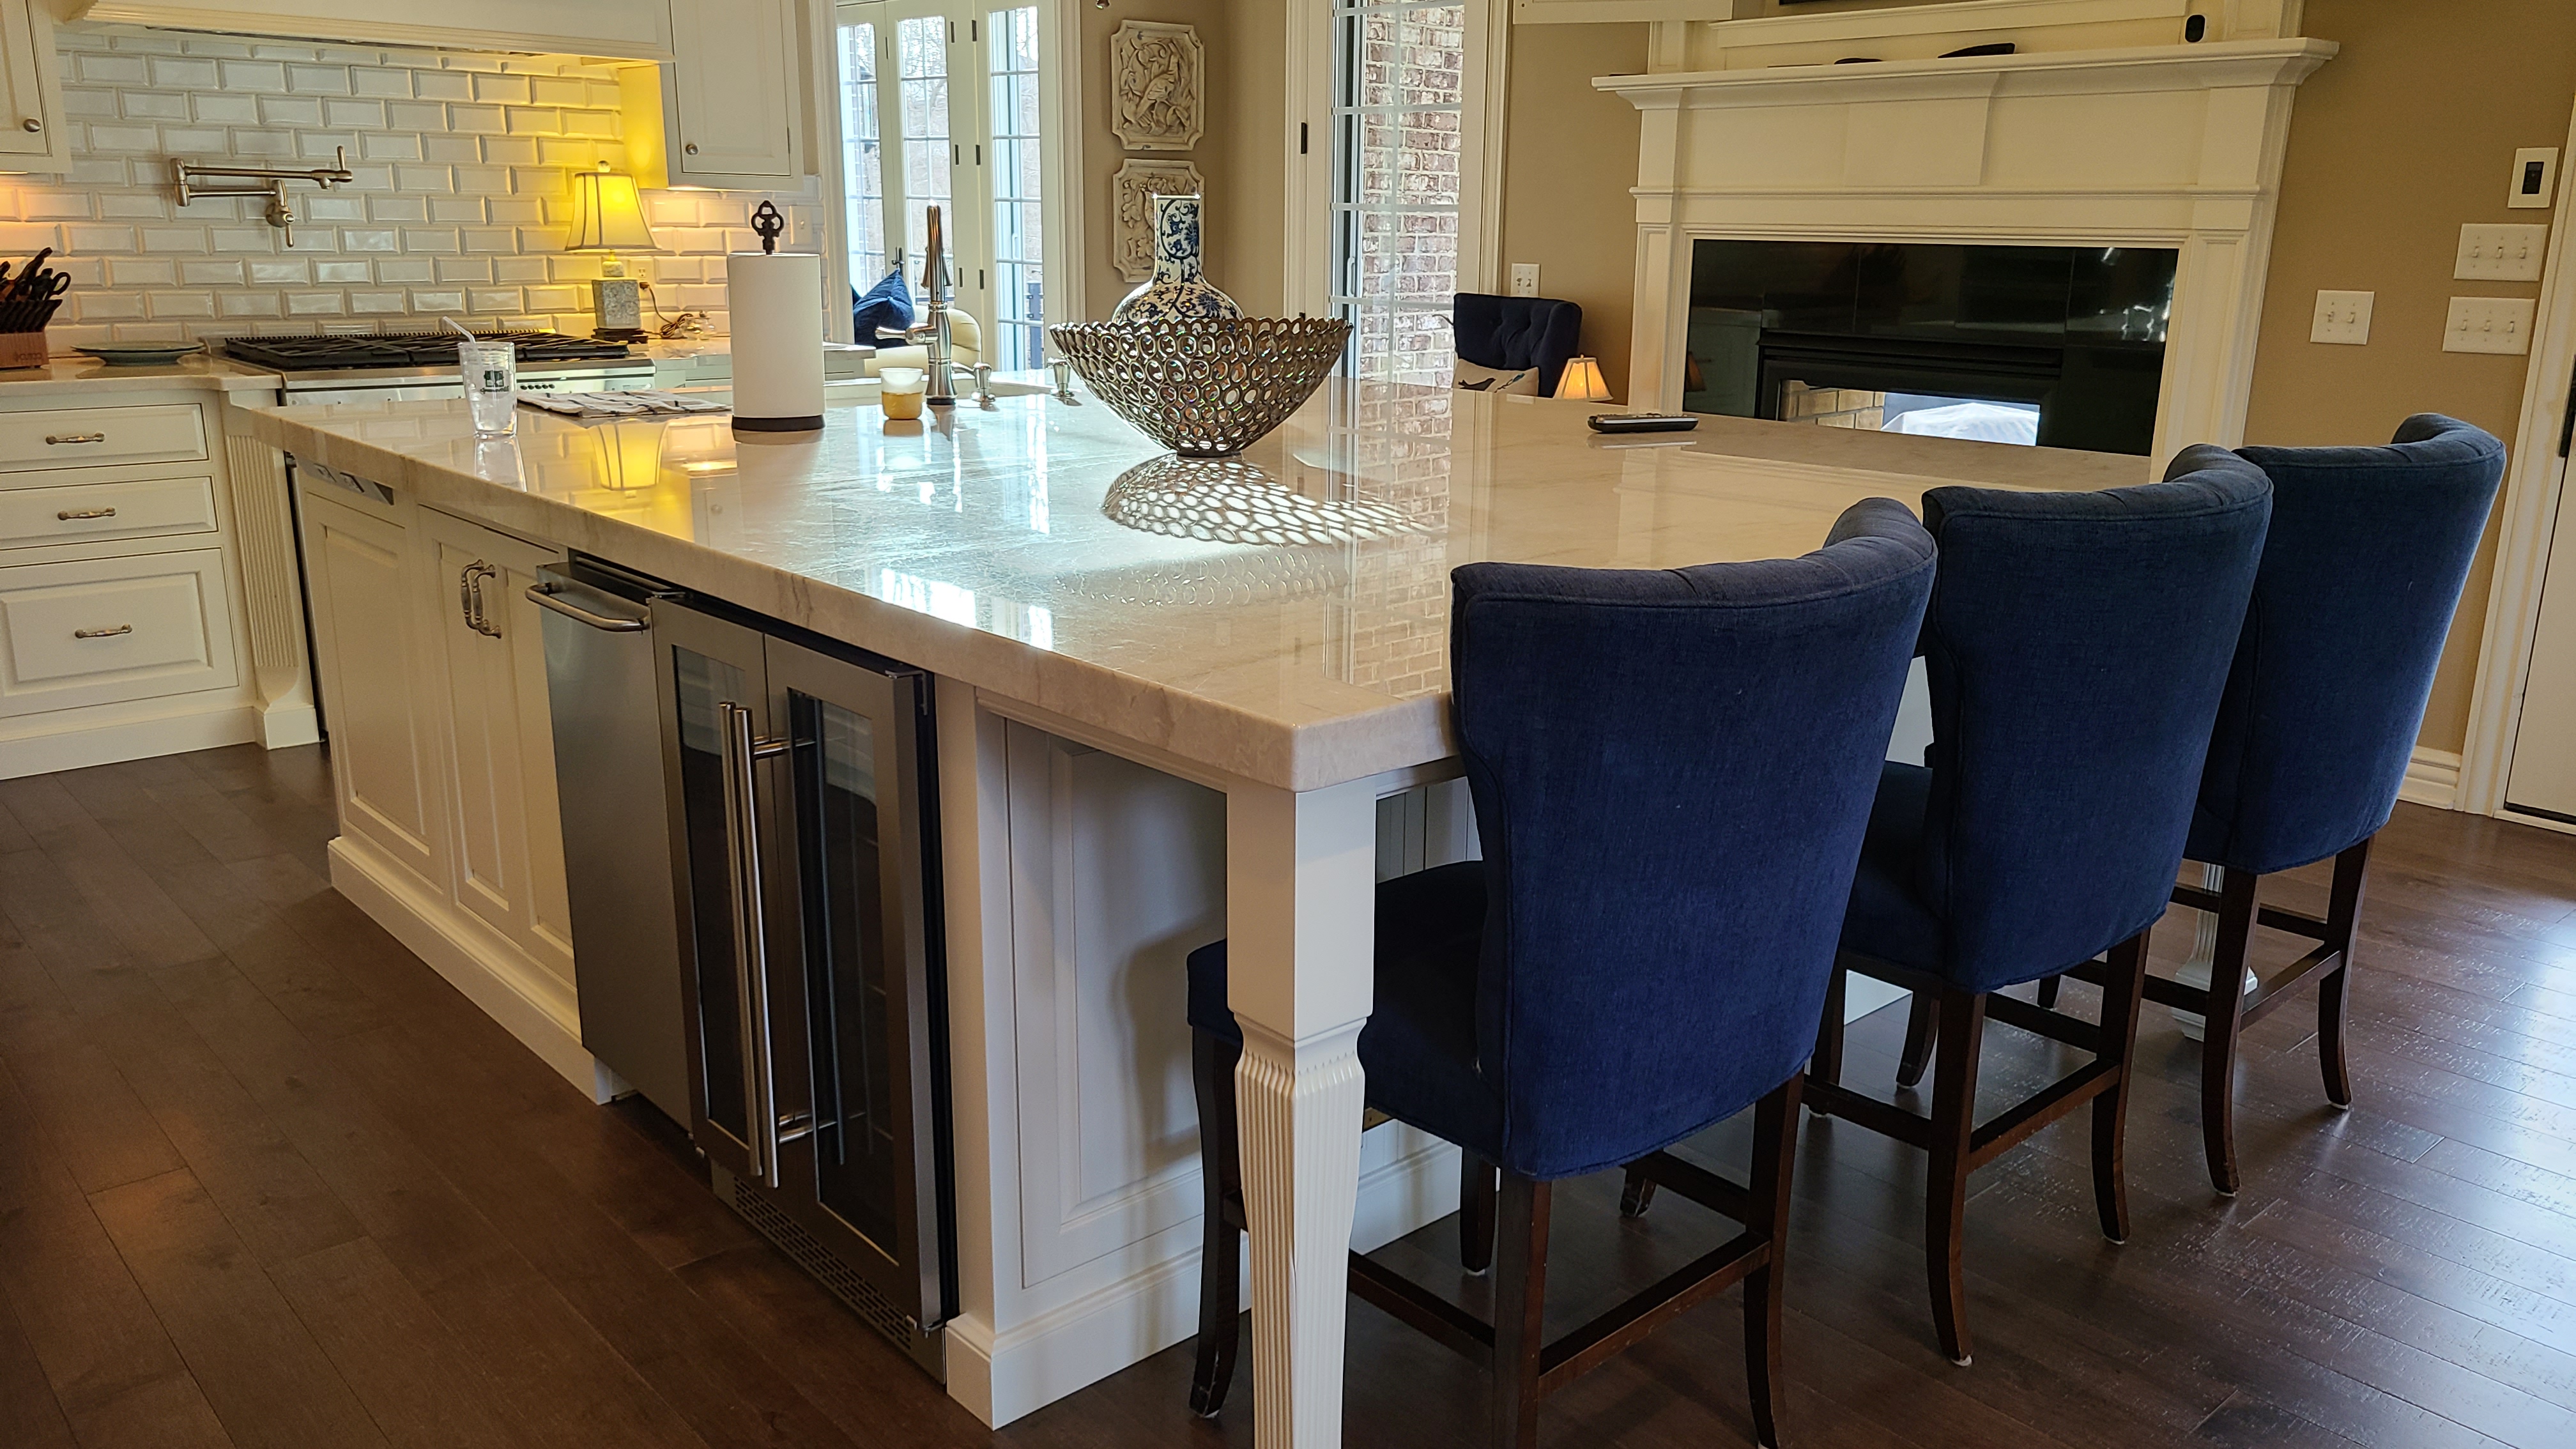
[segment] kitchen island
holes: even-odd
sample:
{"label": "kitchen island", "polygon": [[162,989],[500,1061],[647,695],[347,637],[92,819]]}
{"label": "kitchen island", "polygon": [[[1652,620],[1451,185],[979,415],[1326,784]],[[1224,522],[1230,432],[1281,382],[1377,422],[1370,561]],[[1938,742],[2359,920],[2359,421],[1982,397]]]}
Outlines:
{"label": "kitchen island", "polygon": [[1381,1243],[1451,1210],[1455,1152],[1397,1125],[1362,1136],[1357,1034],[1368,1013],[1374,880],[1474,853],[1445,713],[1449,569],[1479,559],[1646,568],[1806,552],[1850,502],[1955,482],[2087,488],[2146,481],[2147,460],[1709,418],[1695,434],[1602,440],[1584,430],[1585,404],[1335,382],[1239,461],[1172,461],[1090,398],[1014,397],[910,425],[836,407],[819,436],[737,440],[721,421],[579,423],[525,413],[516,439],[475,441],[460,403],[348,404],[251,413],[253,435],[296,459],[317,638],[342,819],[333,882],[579,1086],[602,1096],[621,1085],[581,1051],[539,660],[524,645],[519,582],[570,550],[926,671],[934,680],[958,1271],[945,1357],[949,1391],[990,1423],[1003,1423],[1193,1332],[1199,1200],[1180,961],[1191,947],[1230,935],[1232,1004],[1247,1036],[1240,1086],[1253,1304],[1253,1409],[1264,1446],[1339,1442],[1345,1248]]}

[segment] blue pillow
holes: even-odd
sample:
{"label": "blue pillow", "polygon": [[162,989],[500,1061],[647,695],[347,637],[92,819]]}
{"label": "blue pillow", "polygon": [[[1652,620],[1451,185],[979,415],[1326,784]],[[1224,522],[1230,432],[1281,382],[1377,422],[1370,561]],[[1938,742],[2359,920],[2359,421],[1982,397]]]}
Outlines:
{"label": "blue pillow", "polygon": [[854,341],[867,345],[878,344],[878,328],[903,329],[912,325],[915,313],[909,290],[901,271],[891,272],[865,295],[855,297],[852,312]]}

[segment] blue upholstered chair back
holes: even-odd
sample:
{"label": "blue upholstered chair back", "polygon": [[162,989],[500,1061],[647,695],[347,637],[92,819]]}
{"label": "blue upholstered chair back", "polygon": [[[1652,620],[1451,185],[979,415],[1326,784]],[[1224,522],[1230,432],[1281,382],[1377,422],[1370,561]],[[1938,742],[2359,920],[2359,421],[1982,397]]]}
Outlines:
{"label": "blue upholstered chair back", "polygon": [[1925,519],[1941,550],[1940,574],[1923,633],[1935,736],[1926,758],[1932,774],[1915,887],[1943,925],[1945,973],[1963,986],[1984,991],[2062,971],[2148,927],[2164,912],[2181,858],[2195,788],[2258,564],[2270,510],[2270,486],[2257,469],[2232,460],[2173,482],[2097,492],[2027,493],[1950,486],[1925,494]]}
{"label": "blue upholstered chair back", "polygon": [[[2188,846],[2190,858],[2263,874],[2332,856],[2370,836],[2388,821],[2403,780],[2448,631],[2505,466],[2504,444],[2475,426],[2429,413],[2408,418],[2389,447],[2242,449],[2240,456],[2264,470],[2274,485],[2274,514],[2252,600],[2210,747]],[[2215,449],[2195,448],[2178,457],[2175,467],[2204,466]]]}
{"label": "blue upholstered chair back", "polygon": [[1809,1054],[1877,777],[1934,569],[1932,542],[1901,504],[1873,498],[1845,512],[1822,549],[1798,559],[1637,572],[1480,563],[1456,569],[1452,664],[1457,726],[1485,853],[1488,900],[1474,1022],[1479,1073],[1502,1102],[1504,1167],[1549,1178],[1625,1162],[1740,1110],[1793,1074]]}
{"label": "blue upholstered chair back", "polygon": [[1542,396],[1553,396],[1565,361],[1577,353],[1580,345],[1581,307],[1569,300],[1461,293],[1452,298],[1456,356],[1481,366],[1502,369],[1536,368]]}

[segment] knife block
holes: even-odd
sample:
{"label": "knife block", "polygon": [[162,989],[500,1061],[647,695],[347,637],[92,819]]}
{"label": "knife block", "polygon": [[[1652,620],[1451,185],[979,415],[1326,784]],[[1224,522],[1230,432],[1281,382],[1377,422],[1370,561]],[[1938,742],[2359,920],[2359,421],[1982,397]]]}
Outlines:
{"label": "knife block", "polygon": [[39,330],[27,332],[0,332],[0,369],[17,369],[47,366],[49,356],[45,331]]}

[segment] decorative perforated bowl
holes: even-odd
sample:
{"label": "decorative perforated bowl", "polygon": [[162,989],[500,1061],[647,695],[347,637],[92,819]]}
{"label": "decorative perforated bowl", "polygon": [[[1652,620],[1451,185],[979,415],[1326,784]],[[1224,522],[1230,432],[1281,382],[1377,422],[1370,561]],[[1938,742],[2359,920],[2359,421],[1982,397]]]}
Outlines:
{"label": "decorative perforated bowl", "polygon": [[1257,319],[1174,318],[1157,320],[1061,324],[1048,329],[1054,348],[1113,411],[1153,440],[1188,458],[1230,457],[1280,425],[1304,403],[1343,354],[1349,323],[1337,318]]}

